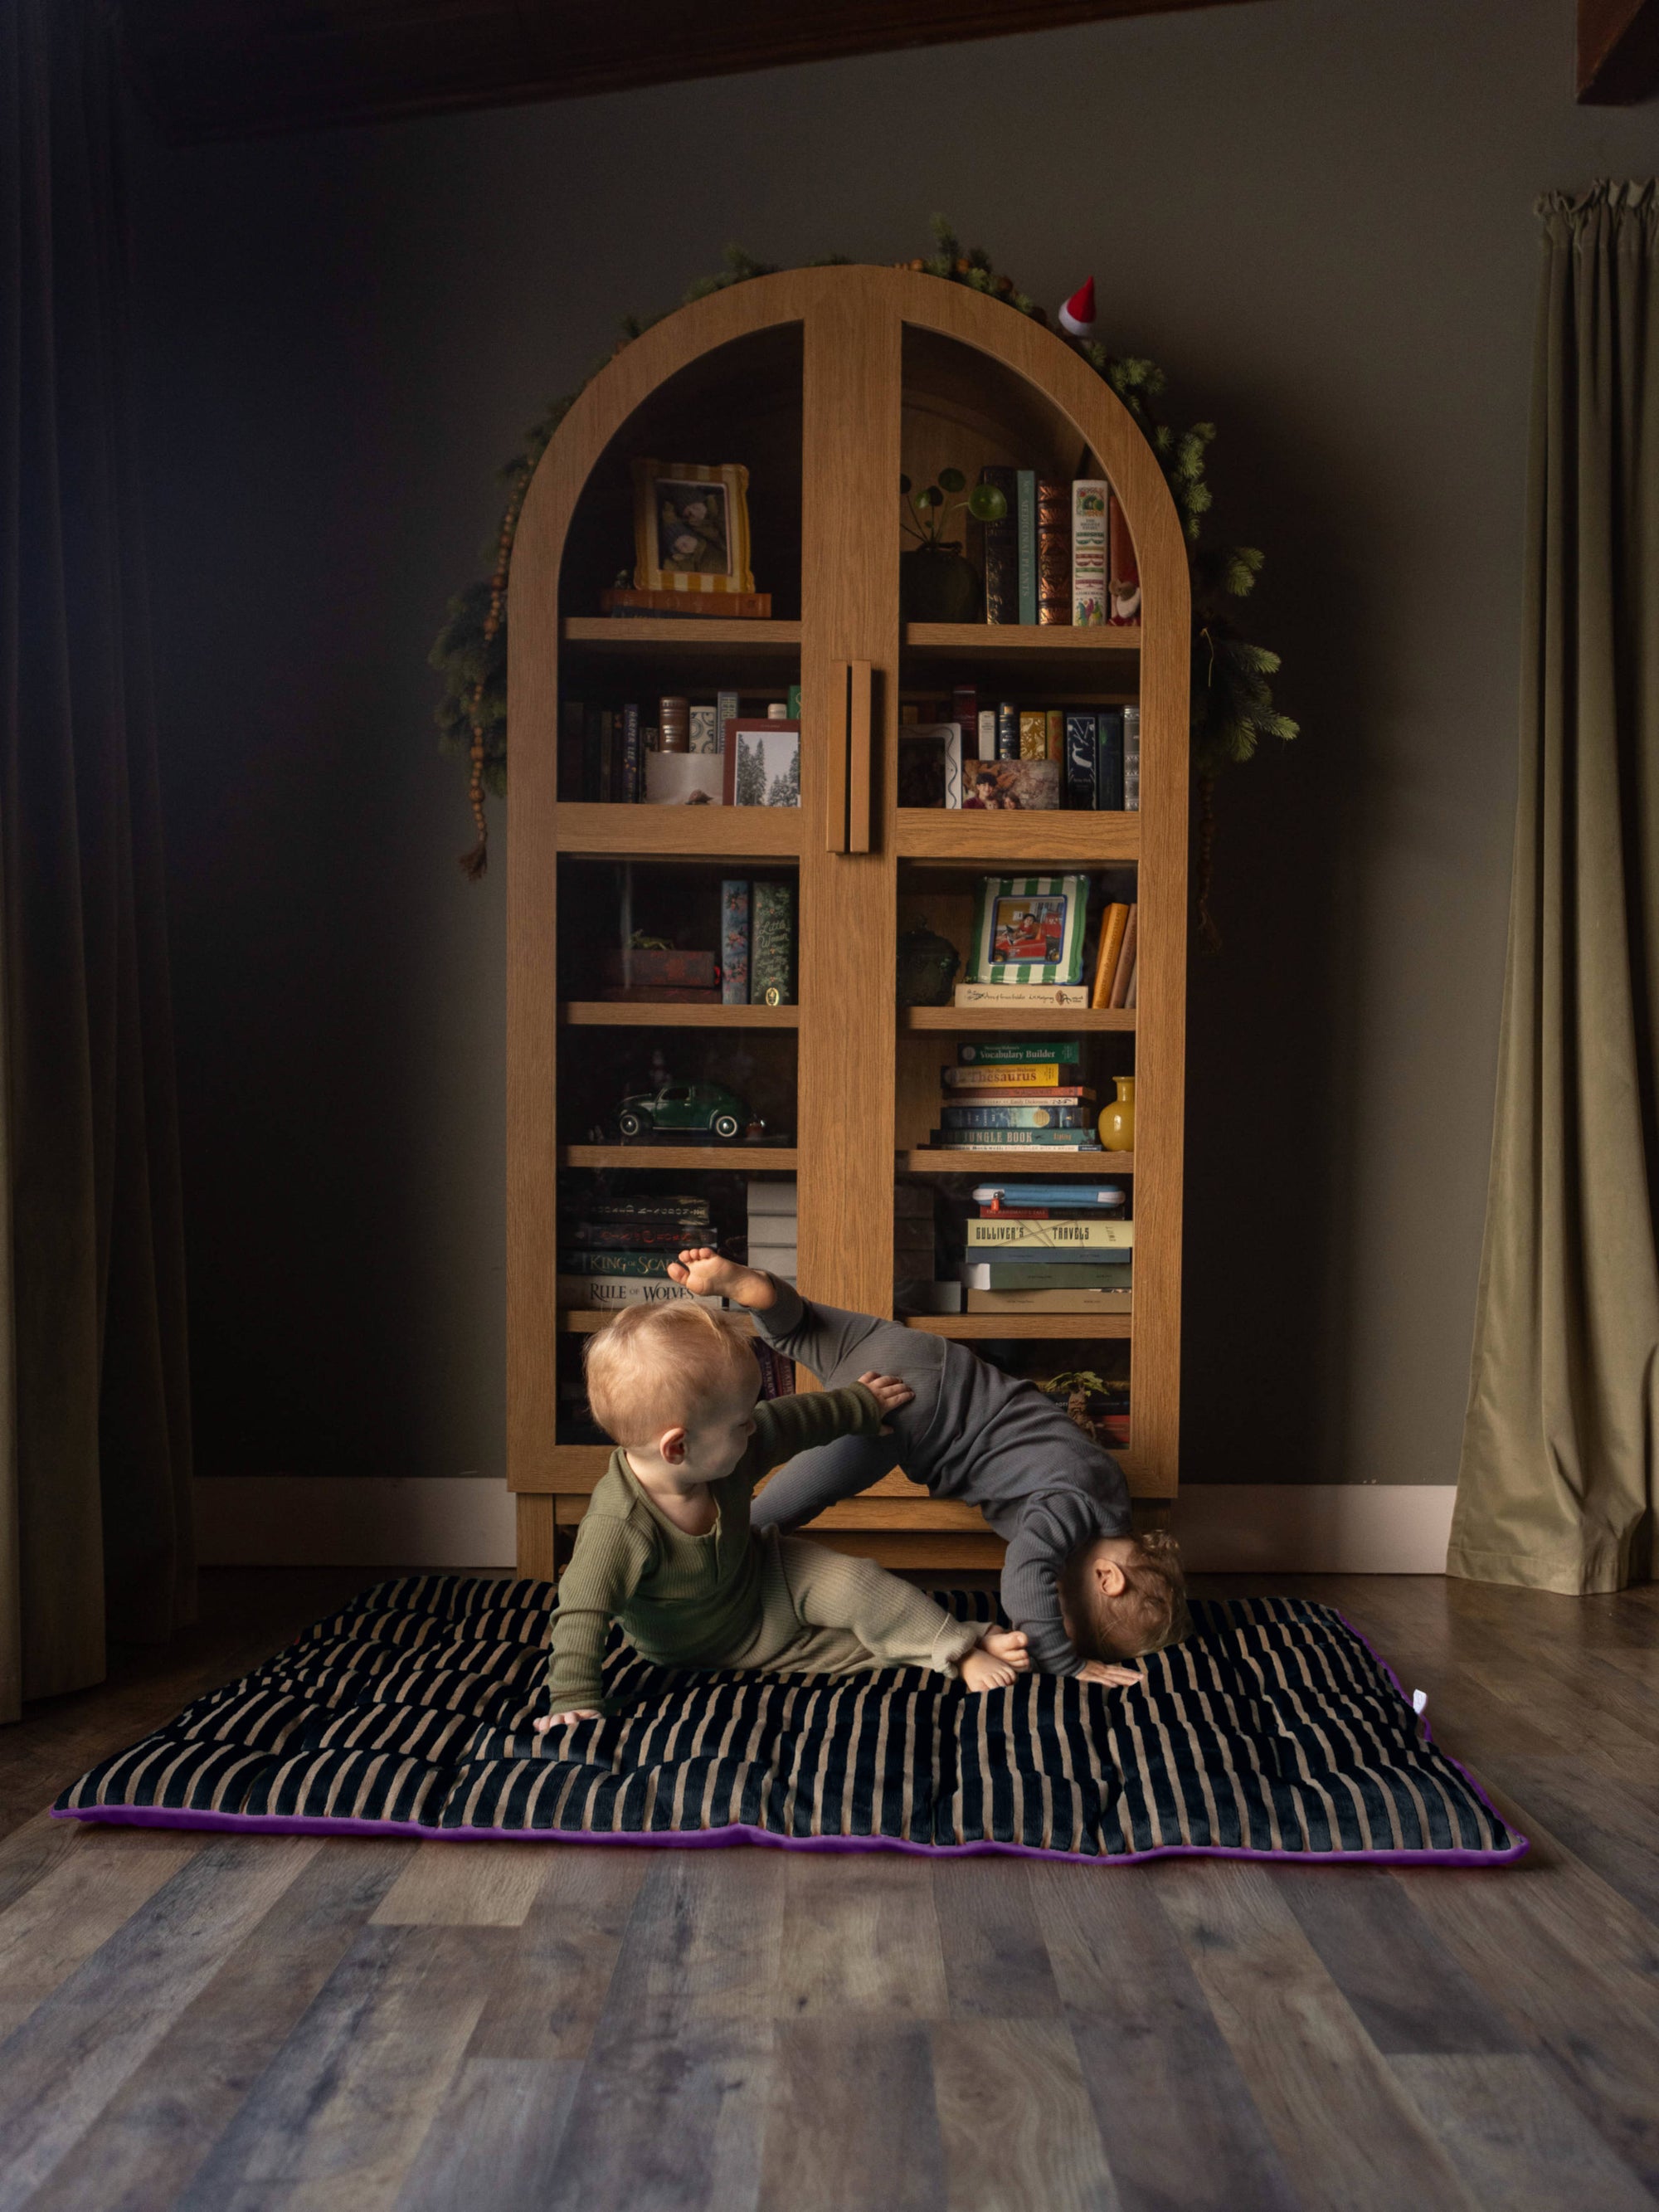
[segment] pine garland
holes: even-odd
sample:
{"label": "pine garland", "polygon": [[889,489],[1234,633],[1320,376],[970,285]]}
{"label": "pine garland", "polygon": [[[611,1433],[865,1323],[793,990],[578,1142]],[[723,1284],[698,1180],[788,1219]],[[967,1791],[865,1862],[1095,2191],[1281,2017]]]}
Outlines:
{"label": "pine garland", "polygon": [[[1249,762],[1264,738],[1289,742],[1299,733],[1297,723],[1274,708],[1269,680],[1281,665],[1278,655],[1247,639],[1236,611],[1261,574],[1265,556],[1255,548],[1213,548],[1202,543],[1203,522],[1212,501],[1205,471],[1216,426],[1204,422],[1178,432],[1158,411],[1168,383],[1163,370],[1145,357],[1115,358],[1093,340],[1071,340],[1076,351],[1106,380],[1146,436],[1163,471],[1189,546],[1192,591],[1191,759],[1200,789],[1200,838],[1196,898],[1200,938],[1212,949],[1220,943],[1208,909],[1216,777],[1226,765]],[[469,796],[477,840],[460,864],[471,879],[483,876],[488,861],[484,794],[504,795],[507,773],[507,580],[516,523],[536,466],[579,392],[556,400],[527,434],[526,449],[499,471],[508,495],[500,532],[489,549],[491,574],[453,599],[428,659],[445,681],[436,715],[442,750],[469,760]],[[942,216],[934,220],[935,251],[901,265],[981,291],[1046,326],[1045,310],[994,266],[983,248],[963,249]],[[731,246],[720,272],[693,282],[682,304],[778,270]],[[608,361],[656,321],[629,316]],[[805,266],[847,266],[848,257],[835,254]]]}

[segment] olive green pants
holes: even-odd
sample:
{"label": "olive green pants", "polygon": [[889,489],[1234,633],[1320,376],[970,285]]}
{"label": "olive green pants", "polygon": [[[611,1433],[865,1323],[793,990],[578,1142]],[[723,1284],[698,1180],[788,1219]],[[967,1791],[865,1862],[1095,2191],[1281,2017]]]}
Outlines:
{"label": "olive green pants", "polygon": [[921,1590],[868,1561],[837,1553],[811,1540],[768,1531],[758,1534],[762,1553],[762,1620],[744,1644],[707,1664],[785,1672],[844,1674],[904,1664],[950,1672],[981,1635],[983,1625],[957,1620]]}

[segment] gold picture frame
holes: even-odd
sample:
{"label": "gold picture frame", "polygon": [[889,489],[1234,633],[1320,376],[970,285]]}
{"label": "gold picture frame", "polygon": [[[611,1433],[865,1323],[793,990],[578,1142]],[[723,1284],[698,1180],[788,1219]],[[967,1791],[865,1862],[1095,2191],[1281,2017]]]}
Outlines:
{"label": "gold picture frame", "polygon": [[753,592],[747,498],[749,471],[744,465],[697,465],[641,459],[633,461],[636,553],[635,586],[641,591],[676,591],[693,594]]}

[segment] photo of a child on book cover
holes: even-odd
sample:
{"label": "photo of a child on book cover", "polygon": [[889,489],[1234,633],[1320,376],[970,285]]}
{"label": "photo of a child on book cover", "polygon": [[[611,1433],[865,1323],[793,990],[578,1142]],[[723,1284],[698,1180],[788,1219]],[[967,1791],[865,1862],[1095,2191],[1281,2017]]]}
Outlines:
{"label": "photo of a child on book cover", "polygon": [[667,573],[724,574],[732,569],[725,486],[673,478],[659,478],[656,484],[658,567]]}

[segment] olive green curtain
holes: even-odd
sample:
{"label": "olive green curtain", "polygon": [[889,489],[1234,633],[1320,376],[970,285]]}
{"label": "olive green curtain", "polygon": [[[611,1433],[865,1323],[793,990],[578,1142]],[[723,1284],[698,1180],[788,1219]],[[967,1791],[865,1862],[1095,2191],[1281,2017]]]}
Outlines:
{"label": "olive green curtain", "polygon": [[119,113],[109,11],[94,0],[0,0],[0,1719],[15,1717],[21,1697],[55,1694],[100,1679],[106,1634],[146,1641],[167,1636],[194,1607],[182,1240],[156,781],[127,398],[126,282],[119,176]]}
{"label": "olive green curtain", "polygon": [[1520,779],[1494,1139],[1468,1407],[1447,1570],[1455,1575],[1576,1594],[1610,1591],[1651,1574],[1659,1431],[1659,1252],[1654,1212],[1659,1179],[1659,198],[1650,184],[1598,185],[1580,201],[1554,196],[1541,204],[1543,265],[1536,332],[1526,561]]}

